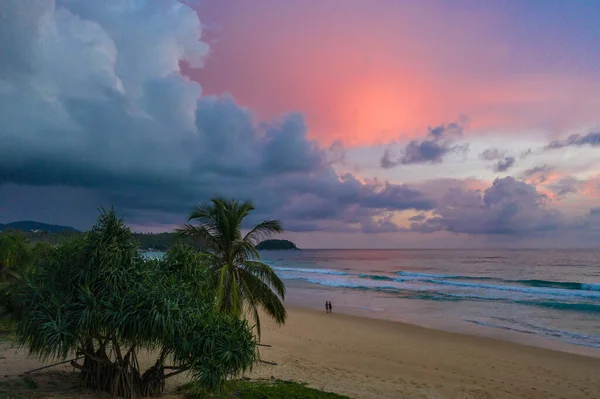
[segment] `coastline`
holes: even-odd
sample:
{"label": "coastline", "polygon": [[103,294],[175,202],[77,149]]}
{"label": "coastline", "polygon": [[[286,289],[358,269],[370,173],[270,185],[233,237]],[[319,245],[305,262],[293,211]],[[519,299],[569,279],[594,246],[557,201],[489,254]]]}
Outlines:
{"label": "coastline", "polygon": [[[325,289],[293,280],[286,282],[288,289],[286,300],[287,306],[314,310],[319,312],[323,310],[325,301],[333,299],[334,312],[343,314],[371,319],[402,323],[440,331],[492,339],[587,356],[600,358],[600,348],[565,342],[558,339],[551,339],[521,331],[498,328],[479,324],[471,323],[455,318],[453,314],[446,314],[437,307],[439,303],[432,302],[428,304],[423,301],[414,301],[410,299],[397,299],[394,303],[395,312],[385,312],[366,297],[362,298],[355,296],[362,293],[350,289],[336,288]],[[438,317],[442,313],[446,317]],[[362,303],[367,306],[357,306]]]}
{"label": "coastline", "polygon": [[359,398],[521,398],[588,398],[600,391],[600,382],[597,378],[597,371],[600,367],[600,358],[592,357],[485,337],[444,331],[404,323],[337,313],[330,314],[312,309],[288,306],[289,320],[280,328],[264,317],[262,342],[273,347],[261,347],[262,359],[275,362],[277,366],[259,364],[252,373],[252,377],[292,379],[306,382],[315,387]]}

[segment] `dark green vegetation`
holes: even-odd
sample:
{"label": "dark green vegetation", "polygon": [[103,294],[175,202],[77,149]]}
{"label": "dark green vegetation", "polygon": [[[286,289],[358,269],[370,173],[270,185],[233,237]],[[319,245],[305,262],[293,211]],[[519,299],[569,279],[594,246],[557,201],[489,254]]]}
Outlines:
{"label": "dark green vegetation", "polygon": [[[132,233],[134,240],[138,243],[138,247],[142,250],[148,250],[167,251],[171,248],[179,244],[184,244],[193,245],[193,240],[182,238],[179,234],[172,232],[165,232],[161,233]],[[50,244],[55,245],[62,243],[75,235],[82,235],[83,232],[67,230],[55,232],[39,231],[34,232],[29,230],[23,231],[17,229],[13,230],[5,230],[2,234],[7,234],[18,230],[26,237],[28,243],[46,242]]]}
{"label": "dark green vegetation", "polygon": [[17,380],[5,381],[0,382],[0,398],[17,399],[45,399],[48,397],[33,391],[37,389],[37,383],[31,378],[21,378]]}
{"label": "dark green vegetation", "polygon": [[17,324],[16,320],[5,315],[0,317],[0,342],[5,341],[11,341],[16,339]]}
{"label": "dark green vegetation", "polygon": [[[140,255],[130,230],[111,212],[101,214],[97,226],[83,235],[78,235],[55,248],[33,268],[28,269],[17,279],[12,292],[22,312],[18,322],[17,339],[34,355],[42,359],[66,359],[74,354],[83,355],[83,360],[71,363],[80,373],[82,386],[128,398],[159,395],[163,390],[166,378],[187,371],[202,387],[213,388],[220,386],[225,379],[250,368],[257,359],[257,347],[251,328],[245,320],[219,311],[215,305],[216,293],[210,271],[204,264],[204,257],[188,247],[176,246],[162,260],[147,260]],[[141,350],[150,350],[157,355],[153,366],[143,372],[136,357]]]}
{"label": "dark green vegetation", "polygon": [[187,399],[227,399],[231,398],[248,399],[349,399],[347,396],[326,392],[308,387],[304,384],[278,380],[260,380],[256,381],[235,380],[231,381],[227,381],[218,393],[214,393],[206,390],[196,384],[189,384],[184,387]]}
{"label": "dark green vegetation", "polygon": [[[195,392],[238,392],[248,398],[343,398],[339,396],[316,391],[296,383],[231,381],[227,380],[250,368],[258,358],[256,333],[260,337],[259,308],[279,323],[284,323],[287,315],[283,303],[285,286],[269,266],[260,262],[256,246],[262,240],[282,231],[281,223],[276,220],[263,221],[243,236],[241,229],[243,221],[255,207],[250,203],[214,197],[210,203],[196,207],[190,217],[191,222],[176,233],[152,234],[133,234],[113,212],[102,212],[96,225],[88,232],[63,230],[55,233],[7,231],[0,233],[0,277],[3,311],[12,317],[0,319],[0,336],[4,339],[15,339],[34,356],[47,361],[59,361],[78,357],[69,363],[78,370],[81,386],[127,398],[159,395],[164,390],[166,378],[185,372],[191,375]],[[167,255],[160,259],[148,259],[140,253],[139,238],[159,237],[165,241],[145,241],[157,250],[169,239]],[[21,378],[10,383],[18,384],[0,392],[12,397],[20,391],[37,398],[35,380]],[[142,351],[154,354],[153,364],[145,370],[140,369],[138,354]],[[253,318],[256,324],[251,326],[245,317]]]}
{"label": "dark green vegetation", "polygon": [[298,249],[294,243],[288,240],[274,239],[268,239],[270,240],[265,240],[261,242],[256,246],[257,250],[296,250]]}
{"label": "dark green vegetation", "polygon": [[65,232],[75,232],[79,231],[71,227],[65,226],[55,225],[49,224],[33,221],[19,221],[6,224],[0,224],[0,231],[11,230],[17,230],[25,232],[29,232],[33,230],[37,230],[50,233]]}
{"label": "dark green vegetation", "polygon": [[197,245],[193,239],[186,238],[174,232],[164,232],[162,233],[134,233],[133,235],[140,248],[144,250],[166,251],[175,246],[181,244],[193,246]]}
{"label": "dark green vegetation", "polygon": [[255,246],[262,240],[283,231],[281,223],[277,220],[267,220],[257,225],[246,234],[242,235],[241,226],[244,220],[254,208],[251,202],[242,202],[221,198],[213,198],[210,203],[195,207],[188,219],[196,224],[187,224],[178,231],[184,236],[196,239],[205,250],[202,250],[206,257],[208,268],[217,291],[217,306],[221,312],[239,317],[249,315],[254,318],[259,338],[261,333],[258,309],[261,308],[280,325],[285,322],[287,314],[282,302],[285,294],[285,285],[271,267],[257,260],[259,255]]}
{"label": "dark green vegetation", "polygon": [[5,313],[10,313],[16,316],[20,315],[20,309],[13,294],[18,277],[37,265],[48,256],[52,249],[52,244],[41,242],[31,245],[26,234],[18,231],[6,231],[0,234],[0,306]]}
{"label": "dark green vegetation", "polygon": [[[0,232],[3,231],[1,226],[5,226],[4,234],[11,233],[18,231],[22,233],[28,243],[46,242],[55,245],[59,244],[70,238],[74,235],[79,235],[83,233],[70,227],[47,225],[53,227],[47,231],[42,228],[34,229],[29,229],[28,223],[39,225],[44,225],[38,222],[16,222],[9,225],[0,225]],[[133,236],[138,245],[139,249],[144,250],[167,251],[176,245],[183,244],[194,246],[200,245],[196,240],[184,237],[175,232],[149,233],[135,233],[134,231]],[[286,240],[265,240],[257,244],[257,250],[279,250],[298,249],[293,242]]]}

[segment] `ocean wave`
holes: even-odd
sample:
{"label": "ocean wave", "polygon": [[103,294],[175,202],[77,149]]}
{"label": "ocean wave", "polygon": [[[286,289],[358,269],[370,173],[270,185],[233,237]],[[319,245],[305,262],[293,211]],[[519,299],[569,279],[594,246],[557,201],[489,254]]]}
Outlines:
{"label": "ocean wave", "polygon": [[542,287],[557,288],[573,290],[596,291],[600,291],[600,284],[573,282],[552,281],[550,280],[542,280],[532,279],[530,280],[514,280],[514,282],[530,286],[537,287]]}
{"label": "ocean wave", "polygon": [[397,281],[399,280],[386,276],[380,275],[362,274],[357,275],[361,278],[369,279],[373,280],[386,281]]}
{"label": "ocean wave", "polygon": [[419,289],[415,286],[412,287],[376,284],[376,280],[372,280],[374,284],[364,284],[369,281],[372,281],[367,279],[363,282],[358,281],[338,280],[322,280],[300,276],[286,275],[284,278],[291,280],[297,280],[328,287],[362,290],[362,291],[383,292],[394,295],[399,298],[406,299],[441,301],[453,302],[460,301],[470,301],[499,302],[529,306],[548,308],[556,310],[580,312],[593,313],[600,313],[600,304],[588,303],[580,303],[545,300],[523,300],[515,299],[509,296],[487,295],[479,293],[447,293],[436,291]]}
{"label": "ocean wave", "polygon": [[413,272],[398,271],[396,274],[407,277],[416,277],[442,279],[448,279],[479,280],[496,280],[500,281],[501,279],[491,277],[483,276],[475,276],[455,275],[435,274],[417,273]]}
{"label": "ocean wave", "polygon": [[502,321],[508,322],[508,325],[488,322],[480,320],[465,320],[468,322],[479,325],[488,327],[513,331],[534,335],[539,335],[548,339],[563,341],[572,344],[589,347],[600,348],[600,343],[597,336],[567,331],[548,328],[527,323],[520,322],[516,320],[491,317],[493,318]]}
{"label": "ocean wave", "polygon": [[[562,297],[600,298],[600,284],[573,282],[565,282],[546,280],[512,280],[483,276],[479,277],[471,276],[409,272],[396,272],[397,278],[384,275],[363,273],[359,274],[328,269],[281,267],[274,267],[277,272],[283,272],[282,277],[288,279],[303,280],[310,283],[333,287],[378,290],[385,290],[436,291],[435,286],[443,286],[465,288],[479,291],[474,296],[485,298],[498,297],[492,293],[501,291],[516,292],[537,296],[544,296],[548,299]],[[306,274],[315,275],[310,281],[301,277]],[[480,296],[482,290],[489,290],[490,294],[486,296]],[[414,286],[419,284],[428,284],[429,288]],[[390,283],[399,283],[399,285],[390,285]],[[344,275],[344,278],[336,278]],[[465,298],[469,295],[465,293]]]}
{"label": "ocean wave", "polygon": [[349,275],[350,273],[340,271],[325,269],[316,269],[304,268],[282,267],[277,267],[273,266],[272,268],[276,271],[282,271],[302,273],[318,274],[329,275]]}
{"label": "ocean wave", "polygon": [[597,304],[585,303],[559,302],[557,301],[514,301],[515,303],[525,305],[535,306],[553,309],[558,310],[565,310],[581,312],[592,313],[600,313],[600,305]]}
{"label": "ocean wave", "polygon": [[423,281],[448,285],[467,286],[471,284],[477,286],[484,288],[510,290],[513,286],[515,291],[522,291],[519,286],[504,285],[500,286],[496,285],[455,282],[446,282],[442,280],[475,280],[494,281],[512,284],[524,285],[529,287],[548,288],[552,288],[564,290],[600,291],[600,284],[577,282],[568,282],[547,280],[535,279],[518,280],[504,279],[485,276],[478,277],[476,276],[454,275],[434,274],[407,272],[401,271],[396,274],[406,277],[419,278],[428,279]]}
{"label": "ocean wave", "polygon": [[478,325],[493,328],[503,329],[506,330],[535,335],[535,332],[526,330],[527,329],[521,329],[502,325],[476,320],[465,320],[468,322]]}
{"label": "ocean wave", "polygon": [[421,280],[437,284],[468,288],[473,288],[478,289],[478,288],[494,290],[520,292],[532,294],[544,294],[554,296],[588,297],[589,298],[600,298],[600,292],[589,291],[585,290],[577,290],[560,288],[532,287],[528,287],[512,285],[486,284],[470,283],[466,282],[443,280]]}

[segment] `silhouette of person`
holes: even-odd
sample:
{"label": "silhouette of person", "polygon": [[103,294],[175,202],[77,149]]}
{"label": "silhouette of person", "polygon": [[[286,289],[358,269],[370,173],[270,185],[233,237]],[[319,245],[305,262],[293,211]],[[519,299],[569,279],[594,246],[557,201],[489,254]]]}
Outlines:
{"label": "silhouette of person", "polygon": [[326,313],[329,313],[329,301],[326,301],[325,305],[326,311]]}
{"label": "silhouette of person", "polygon": [[332,313],[332,305],[330,301],[329,302],[328,306],[329,308],[329,313]]}

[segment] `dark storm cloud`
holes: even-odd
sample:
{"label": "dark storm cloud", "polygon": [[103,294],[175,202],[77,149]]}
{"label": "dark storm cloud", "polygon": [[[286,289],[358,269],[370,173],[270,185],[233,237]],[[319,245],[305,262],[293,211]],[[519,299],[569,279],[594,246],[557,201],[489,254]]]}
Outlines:
{"label": "dark storm cloud", "polygon": [[558,149],[568,147],[579,147],[583,146],[600,147],[600,132],[591,132],[585,135],[575,134],[570,136],[566,139],[561,141],[562,140],[553,141],[545,148],[549,150]]}
{"label": "dark storm cloud", "polygon": [[414,220],[409,230],[425,232],[448,231],[457,233],[502,235],[532,235],[554,230],[561,226],[562,219],[559,213],[548,208],[548,197],[538,192],[535,187],[510,177],[496,179],[491,186],[482,192],[462,189],[450,189],[438,204],[433,216],[423,220]]}
{"label": "dark storm cloud", "polygon": [[[409,209],[427,210],[433,207],[432,201],[420,192],[407,186],[388,183],[363,183],[350,174],[338,176],[332,165],[344,161],[345,150],[339,141],[326,150],[307,138],[304,118],[299,114],[290,114],[268,123],[257,123],[252,112],[238,105],[231,96],[201,96],[201,86],[179,75],[179,60],[183,59],[200,68],[209,49],[199,39],[202,28],[194,11],[174,1],[156,2],[141,1],[119,2],[120,7],[110,7],[108,3],[77,0],[57,0],[55,10],[49,2],[10,1],[10,17],[0,28],[0,58],[8,60],[0,71],[0,183],[53,188],[62,187],[84,189],[103,204],[112,203],[134,223],[181,223],[190,207],[217,194],[254,200],[258,208],[253,221],[268,217],[280,217],[290,230],[371,231],[393,231],[387,212]],[[437,139],[446,133],[435,130],[430,134]],[[12,44],[27,50],[17,54]]]}
{"label": "dark storm cloud", "polygon": [[430,163],[441,163],[446,155],[453,153],[464,153],[469,150],[466,144],[461,145],[455,144],[455,140],[461,136],[463,131],[462,126],[457,123],[450,123],[445,125],[441,125],[433,128],[429,128],[428,138],[424,140],[418,140],[410,141],[403,149],[394,151],[392,148],[386,148],[380,162],[381,167],[388,169],[400,165]]}

